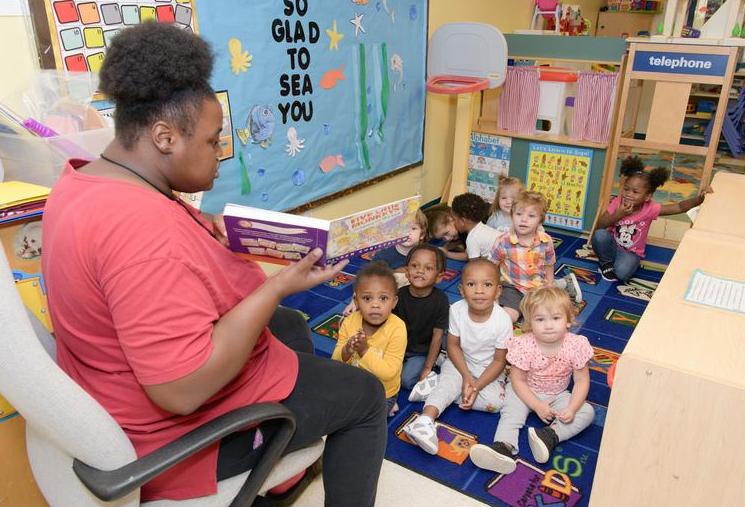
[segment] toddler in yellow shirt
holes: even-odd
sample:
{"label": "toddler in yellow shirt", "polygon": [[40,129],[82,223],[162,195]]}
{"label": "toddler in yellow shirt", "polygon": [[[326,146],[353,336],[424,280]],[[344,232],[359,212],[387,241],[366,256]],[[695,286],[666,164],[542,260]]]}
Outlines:
{"label": "toddler in yellow shirt", "polygon": [[341,325],[336,346],[332,355],[333,359],[367,370],[378,378],[385,388],[389,416],[395,412],[396,400],[400,387],[400,380],[407,339],[405,322],[391,313],[397,302],[398,287],[392,270],[382,262],[374,262],[365,266],[358,272],[354,286],[354,300],[358,309],[345,319]]}

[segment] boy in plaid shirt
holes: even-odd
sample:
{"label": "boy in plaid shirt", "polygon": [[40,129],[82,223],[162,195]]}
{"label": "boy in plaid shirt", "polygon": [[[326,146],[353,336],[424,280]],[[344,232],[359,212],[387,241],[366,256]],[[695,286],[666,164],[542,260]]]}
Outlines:
{"label": "boy in plaid shirt", "polygon": [[575,276],[571,272],[565,279],[554,281],[554,267],[556,259],[552,238],[540,227],[545,219],[547,204],[543,195],[537,192],[521,192],[513,204],[512,211],[513,227],[509,234],[504,235],[494,246],[494,259],[500,266],[503,283],[502,292],[499,299],[499,303],[516,323],[520,316],[520,304],[524,296],[529,290],[543,286],[555,285],[565,289],[576,301],[581,301],[581,291]]}

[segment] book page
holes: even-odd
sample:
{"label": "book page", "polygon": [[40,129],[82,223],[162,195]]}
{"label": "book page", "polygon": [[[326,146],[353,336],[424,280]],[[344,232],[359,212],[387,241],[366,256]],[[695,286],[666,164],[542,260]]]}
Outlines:
{"label": "book page", "polygon": [[685,295],[685,300],[694,303],[721,309],[745,314],[745,282],[730,280],[709,275],[699,270],[695,270],[691,278],[688,289]]}
{"label": "book page", "polygon": [[327,260],[339,260],[353,255],[391,246],[402,242],[407,238],[419,208],[420,196],[417,195],[373,208],[332,221],[330,226],[327,253]]}

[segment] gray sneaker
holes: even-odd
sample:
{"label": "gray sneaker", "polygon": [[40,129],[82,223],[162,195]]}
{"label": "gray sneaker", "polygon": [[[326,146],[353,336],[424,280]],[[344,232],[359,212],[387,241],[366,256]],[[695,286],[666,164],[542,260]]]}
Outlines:
{"label": "gray sneaker", "polygon": [[552,428],[548,426],[537,429],[533,427],[528,428],[528,436],[530,449],[536,462],[541,463],[546,463],[550,456],[550,454],[559,442],[558,436]]}
{"label": "gray sneaker", "polygon": [[573,272],[569,272],[569,274],[563,278],[566,284],[564,289],[569,295],[576,303],[581,303],[583,299],[581,289],[578,281],[575,274]]}

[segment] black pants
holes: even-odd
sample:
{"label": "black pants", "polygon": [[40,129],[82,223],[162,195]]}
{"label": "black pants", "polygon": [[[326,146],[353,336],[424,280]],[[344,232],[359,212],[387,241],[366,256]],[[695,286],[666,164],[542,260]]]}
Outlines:
{"label": "black pants", "polygon": [[[287,448],[286,454],[311,445],[327,434],[323,460],[323,477],[326,506],[356,506],[365,507],[374,505],[378,478],[386,446],[387,430],[387,417],[384,391],[379,380],[368,372],[334,361],[312,355],[313,347],[306,321],[297,312],[280,307],[270,322],[269,327],[280,340],[298,352],[299,370],[294,390],[282,403],[296,415],[297,429]],[[251,452],[254,432],[243,432],[234,434],[222,440],[218,457],[217,479],[221,480],[251,470],[261,453]],[[261,429],[266,436],[271,435],[272,427]]]}

